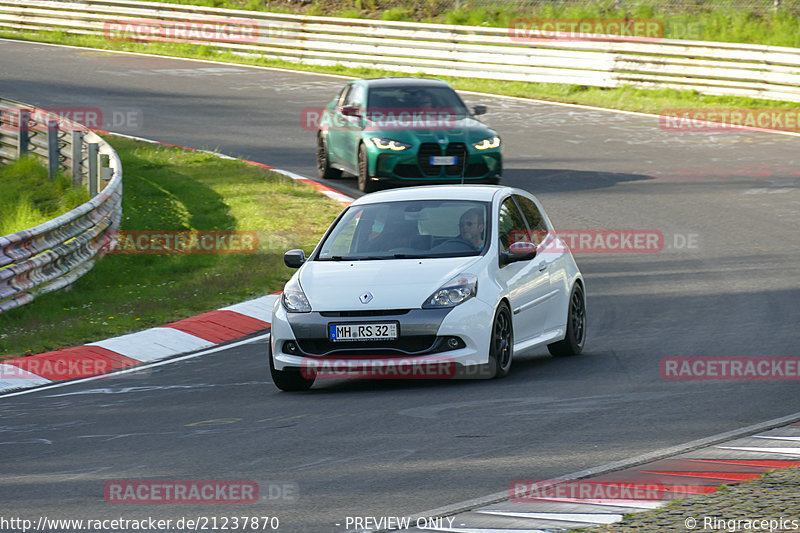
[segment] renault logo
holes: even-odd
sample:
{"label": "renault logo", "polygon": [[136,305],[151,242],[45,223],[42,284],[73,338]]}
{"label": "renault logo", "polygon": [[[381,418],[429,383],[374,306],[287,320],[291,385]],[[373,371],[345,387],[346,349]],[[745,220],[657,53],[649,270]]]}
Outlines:
{"label": "renault logo", "polygon": [[370,302],[373,298],[373,295],[368,291],[363,293],[362,293],[359,298],[362,304],[366,304]]}

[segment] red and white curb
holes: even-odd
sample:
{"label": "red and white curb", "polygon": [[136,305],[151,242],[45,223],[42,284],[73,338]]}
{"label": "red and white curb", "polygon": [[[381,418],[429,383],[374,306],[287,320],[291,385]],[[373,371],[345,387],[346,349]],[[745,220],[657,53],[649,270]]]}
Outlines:
{"label": "red and white curb", "polygon": [[[161,326],[76,347],[8,360],[0,364],[0,393],[36,387],[56,382],[96,376],[208,348],[242,338],[270,327],[273,306],[279,295],[271,294]],[[322,194],[344,204],[349,204],[353,198],[306,177],[254,161],[242,160],[246,163],[262,167],[313,187]],[[215,152],[170,144],[144,138],[98,130],[98,133],[108,134],[149,143],[207,153],[227,160],[237,158]]]}
{"label": "red and white curb", "polygon": [[201,350],[236,340],[269,328],[274,304],[279,295],[271,294],[248,301],[174,322],[166,325],[107,339],[81,346],[14,359],[0,363],[0,393],[44,385],[55,382],[83,378],[107,373],[165,359],[177,355]]}
{"label": "red and white curb", "polygon": [[[410,521],[415,527],[400,530],[406,532],[432,531],[454,533],[555,533],[618,522],[627,514],[641,512],[660,507],[675,499],[713,493],[722,485],[733,485],[755,479],[768,472],[785,468],[800,467],[800,423],[795,422],[777,427],[768,422],[762,426],[774,428],[746,436],[724,440],[715,444],[694,447],[692,442],[683,447],[692,450],[628,467],[603,469],[601,473],[585,476],[575,474],[542,483],[560,481],[567,490],[560,492],[555,484],[535,491],[531,497],[514,497],[517,484],[510,484],[508,492],[487,496],[493,503],[461,506],[460,510],[445,512],[435,510],[419,515],[447,517],[441,521]],[[577,488],[598,495],[594,497],[569,497]],[[800,413],[779,420],[784,424],[787,419],[797,420]],[[639,487],[638,497],[631,487]],[[625,489],[635,495],[622,494]],[[639,463],[635,457],[629,464]]]}

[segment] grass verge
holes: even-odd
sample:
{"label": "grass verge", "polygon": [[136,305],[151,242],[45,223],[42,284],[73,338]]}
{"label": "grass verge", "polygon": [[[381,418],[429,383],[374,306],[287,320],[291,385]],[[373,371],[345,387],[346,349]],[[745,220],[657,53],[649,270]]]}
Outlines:
{"label": "grass verge", "polygon": [[154,145],[108,135],[108,139],[119,154],[124,168],[122,230],[231,230],[256,231],[259,237],[258,252],[248,254],[109,254],[69,289],[43,295],[30,304],[0,315],[0,357],[29,354],[77,345],[159,325],[279,290],[292,271],[283,265],[282,254],[288,248],[311,249],[342,207],[339,203],[322,196],[312,188],[281,175],[240,161],[219,158],[211,154]]}
{"label": "grass verge", "polygon": [[542,2],[531,5],[520,2],[478,2],[469,0],[326,0],[299,3],[295,0],[150,0],[160,2],[223,8],[343,17],[440,23],[496,27],[509,27],[513,20],[529,18],[554,19],[657,19],[663,24],[663,38],[669,38],[763,44],[781,46],[800,47],[800,35],[798,31],[800,4],[797,0],[782,0],[780,9],[773,9],[773,3],[735,8],[723,0],[710,0],[694,3],[687,2],[677,6],[669,3],[647,0],[626,5],[614,0],[597,0],[590,2]]}
{"label": "grass verge", "polygon": [[[439,76],[457,89],[501,95],[657,114],[666,109],[686,108],[751,109],[798,108],[798,103],[744,97],[703,95],[694,90],[652,89],[639,89],[631,87],[605,88],[566,84],[536,83]],[[373,77],[390,75],[405,76],[410,74],[375,69],[309,65],[220,52],[211,47],[177,43],[135,43],[106,40],[100,37],[78,36],[57,32],[0,32],[0,37],[102,49],[154,54],[163,56],[226,62],[283,69],[357,77]]]}
{"label": "grass verge", "polygon": [[72,187],[71,177],[59,172],[54,179],[49,179],[47,167],[32,155],[0,167],[0,229],[0,236],[9,234],[38,225],[67,212],[89,200],[89,195],[85,188]]}

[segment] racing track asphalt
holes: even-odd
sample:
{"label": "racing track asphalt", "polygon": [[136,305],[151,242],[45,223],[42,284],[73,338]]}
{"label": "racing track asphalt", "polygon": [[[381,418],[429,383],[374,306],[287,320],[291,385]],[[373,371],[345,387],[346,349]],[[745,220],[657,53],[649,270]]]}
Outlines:
{"label": "racing track asphalt", "polygon": [[[348,515],[401,516],[504,490],[513,479],[546,479],[800,411],[795,381],[665,381],[659,374],[659,360],[669,356],[797,356],[800,255],[798,247],[800,158],[797,137],[755,132],[669,132],[659,129],[658,118],[466,94],[467,103],[487,102],[486,122],[503,135],[506,157],[504,183],[529,189],[542,200],[557,229],[628,228],[661,230],[666,249],[651,254],[582,254],[575,256],[588,284],[590,323],[585,355],[555,360],[544,353],[516,360],[508,379],[485,382],[329,382],[303,394],[280,394],[270,382],[261,341],[169,365],[1,400],[0,494],[4,516],[95,518],[204,515],[278,515],[282,531],[329,532]],[[0,95],[45,107],[100,108],[107,119],[117,111],[131,111],[137,122],[102,125],[107,129],[181,145],[210,148],[306,175],[314,172],[314,133],[299,126],[303,108],[324,106],[343,81],[326,76],[0,41]],[[240,479],[297,484],[299,501],[267,501],[247,506],[136,506],[104,503],[104,482],[122,479]],[[334,180],[332,185],[353,194],[352,180]],[[696,245],[690,249],[675,247],[691,235]]]}

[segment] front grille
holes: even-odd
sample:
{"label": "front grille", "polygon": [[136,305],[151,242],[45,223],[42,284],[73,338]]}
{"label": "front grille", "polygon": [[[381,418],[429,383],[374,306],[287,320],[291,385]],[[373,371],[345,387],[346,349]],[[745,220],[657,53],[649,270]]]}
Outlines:
{"label": "front grille", "polygon": [[407,309],[403,309],[399,310],[365,310],[343,311],[334,311],[320,312],[320,315],[324,317],[351,317],[374,316],[378,316],[401,315],[406,314],[410,311]]}
{"label": "front grille", "polygon": [[431,351],[436,343],[438,337],[431,335],[411,336],[401,337],[396,340],[374,341],[358,341],[332,342],[327,339],[306,339],[298,340],[297,343],[302,351],[309,355],[340,357],[348,356],[352,357],[395,356],[426,353]]}
{"label": "front grille", "polygon": [[430,176],[439,176],[441,166],[430,165],[430,156],[438,156],[442,155],[440,146],[436,143],[422,143],[419,148],[418,153],[418,163],[423,174]]}
{"label": "front grille", "polygon": [[489,169],[487,165],[483,162],[473,163],[468,165],[464,173],[465,177],[479,177],[484,175],[488,173]]}
{"label": "front grille", "polygon": [[449,165],[445,167],[445,171],[448,176],[460,176],[465,166],[467,155],[467,149],[465,144],[461,143],[450,143],[447,147],[445,155],[450,156],[457,156],[457,164],[453,165]]}

